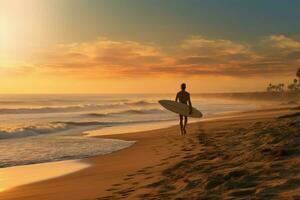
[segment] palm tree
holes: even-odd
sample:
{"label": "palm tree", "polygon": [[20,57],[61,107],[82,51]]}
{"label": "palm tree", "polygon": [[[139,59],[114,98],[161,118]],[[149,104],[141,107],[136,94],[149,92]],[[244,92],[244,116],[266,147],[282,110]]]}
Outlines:
{"label": "palm tree", "polygon": [[288,89],[291,91],[297,91],[299,88],[298,81],[296,78],[294,79],[292,84],[288,85]]}
{"label": "palm tree", "polygon": [[282,83],[281,83],[277,86],[279,87],[279,91],[282,92],[284,91],[284,86],[286,86]]}
{"label": "palm tree", "polygon": [[295,77],[295,79],[293,81],[296,86],[298,82],[298,81]]}
{"label": "palm tree", "polygon": [[267,88],[267,92],[271,92],[272,90],[273,84],[272,86],[271,82]]}
{"label": "palm tree", "polygon": [[295,78],[293,81],[293,90],[296,91],[299,89],[299,85],[297,84],[299,84],[297,79]]}

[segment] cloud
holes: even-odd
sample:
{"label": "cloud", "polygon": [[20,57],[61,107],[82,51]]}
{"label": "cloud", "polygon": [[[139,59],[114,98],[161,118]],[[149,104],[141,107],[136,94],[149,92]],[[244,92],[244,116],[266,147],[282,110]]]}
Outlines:
{"label": "cloud", "polygon": [[160,65],[165,63],[167,58],[160,49],[160,48],[152,44],[143,44],[132,41],[114,41],[104,38],[100,38],[95,41],[87,43],[83,43],[61,44],[51,51],[44,52],[37,56],[37,61],[35,64],[41,67],[47,68],[49,70],[55,70],[61,72],[71,72],[78,71],[83,73],[82,75],[87,73],[90,74],[94,72],[98,73],[103,73],[109,76],[115,76],[115,75],[137,71],[143,71],[144,69],[154,67],[159,64]]}
{"label": "cloud", "polygon": [[72,75],[74,76],[116,78],[155,76],[176,76],[180,75],[189,76],[205,76],[209,75],[216,76],[233,76],[237,77],[244,76],[253,76],[292,75],[300,63],[300,42],[282,35],[271,35],[259,42],[263,47],[255,50],[250,45],[222,39],[209,39],[202,36],[192,36],[179,43],[172,48],[150,43],[142,43],[134,41],[116,41],[105,38],[99,38],[95,41],[79,43],[61,44],[54,49],[37,55],[34,65],[48,72]]}
{"label": "cloud", "polygon": [[230,55],[239,53],[248,52],[248,48],[244,45],[232,42],[233,41],[225,40],[211,40],[204,38],[201,36],[191,36],[191,37],[183,41],[184,42],[180,45],[182,49],[183,49],[188,52],[186,53],[196,54],[198,55],[203,53],[207,55],[207,54],[211,55],[215,54],[222,55]]}
{"label": "cloud", "polygon": [[283,35],[273,35],[269,36],[263,41],[272,47],[280,49],[293,50],[298,49],[296,50],[300,50],[300,42],[293,39],[287,37]]}
{"label": "cloud", "polygon": [[192,36],[184,41],[180,46],[181,47],[179,55],[177,57],[177,65],[180,66],[193,69],[191,74],[195,74],[201,75],[201,73],[206,74],[214,74],[220,75],[223,71],[225,75],[229,75],[228,71],[231,71],[237,67],[235,66],[250,60],[254,58],[255,54],[251,51],[247,45],[237,43],[227,40],[212,40],[206,39],[200,36]]}
{"label": "cloud", "polygon": [[258,76],[262,77],[266,75],[272,76],[273,75],[290,75],[294,74],[296,69],[299,65],[300,49],[300,42],[282,35],[273,35],[259,42],[263,47],[254,51],[249,44],[242,44],[227,40],[213,40],[204,38],[200,36],[193,36],[184,41],[181,47],[180,57],[177,60],[177,66],[182,66],[179,68],[182,73],[193,75],[205,75],[210,74],[210,75],[233,76],[239,77],[244,76]]}

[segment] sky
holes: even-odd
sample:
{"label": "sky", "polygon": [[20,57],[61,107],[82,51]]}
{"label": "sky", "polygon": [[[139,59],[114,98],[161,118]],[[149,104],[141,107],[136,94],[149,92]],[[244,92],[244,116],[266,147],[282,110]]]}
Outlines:
{"label": "sky", "polygon": [[256,91],[264,90],[269,83],[282,83],[289,84],[295,76],[295,72],[300,66],[300,38],[299,13],[300,1],[292,0],[279,1],[271,0],[160,0],[28,0],[24,1],[14,0],[0,0],[0,93],[169,93],[176,92],[182,82],[187,83],[187,89],[192,92],[223,92]]}

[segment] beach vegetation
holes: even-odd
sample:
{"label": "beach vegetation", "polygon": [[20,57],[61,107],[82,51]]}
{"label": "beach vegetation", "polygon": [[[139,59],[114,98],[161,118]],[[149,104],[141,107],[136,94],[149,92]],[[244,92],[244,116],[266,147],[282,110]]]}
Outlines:
{"label": "beach vegetation", "polygon": [[[286,89],[287,89],[288,92],[296,92],[300,91],[300,68],[299,68],[296,73],[296,78],[293,79],[292,83],[288,84]],[[285,84],[281,83],[277,84],[268,83],[270,84],[268,85],[266,90],[268,91],[266,92],[284,92],[285,90]]]}

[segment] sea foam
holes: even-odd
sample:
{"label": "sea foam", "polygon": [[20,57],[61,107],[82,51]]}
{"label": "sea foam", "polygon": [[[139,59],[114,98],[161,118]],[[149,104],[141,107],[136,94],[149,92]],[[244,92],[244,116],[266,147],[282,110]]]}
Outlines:
{"label": "sea foam", "polygon": [[43,137],[32,137],[10,140],[0,140],[0,151],[5,153],[0,153],[0,167],[7,167],[21,165],[57,161],[64,160],[79,159],[99,155],[107,154],[121,149],[126,148],[134,144],[134,141],[126,141],[114,139],[106,139],[94,138],[79,136],[60,136],[48,135]]}

